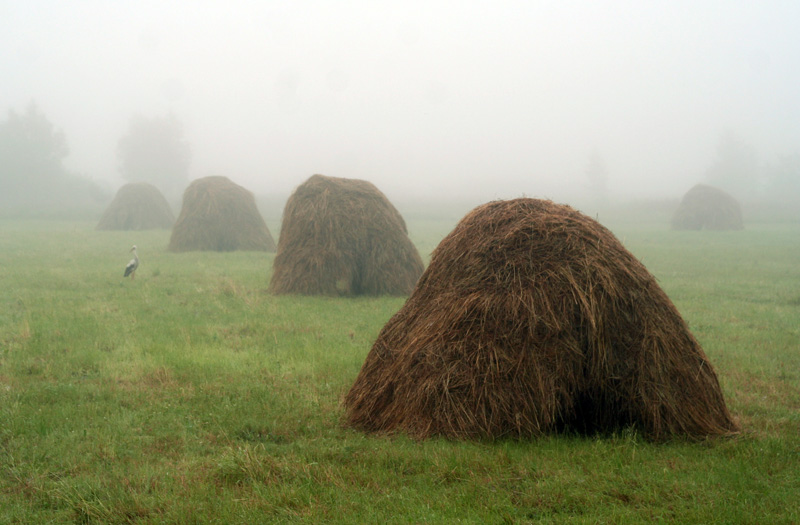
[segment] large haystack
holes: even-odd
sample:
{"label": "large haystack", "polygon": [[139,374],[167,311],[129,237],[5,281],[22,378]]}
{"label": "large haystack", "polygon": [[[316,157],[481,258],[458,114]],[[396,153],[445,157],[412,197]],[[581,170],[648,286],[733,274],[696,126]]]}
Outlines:
{"label": "large haystack", "polygon": [[114,198],[101,217],[96,227],[97,230],[142,230],[162,228],[167,229],[171,227],[175,221],[174,215],[168,203],[162,193],[153,185],[143,182],[126,184],[120,188]]}
{"label": "large haystack", "polygon": [[633,425],[653,440],[675,435],[698,437],[735,433],[737,426],[728,412],[714,369],[670,300],[643,266],[604,226],[566,206],[532,198],[488,203],[470,212],[434,251],[431,262],[405,305],[382,329],[344,403],[348,424],[370,432],[403,431],[420,438],[436,435],[461,438],[529,437],[552,431],[607,432]]}
{"label": "large haystack", "polygon": [[193,181],[184,192],[182,209],[171,235],[169,249],[176,252],[197,250],[210,251],[229,251],[240,250],[263,251],[275,251],[275,243],[264,221],[257,208],[253,194],[225,177],[219,176],[210,176]]}
{"label": "large haystack", "polygon": [[685,194],[678,208],[675,212],[672,219],[672,230],[743,230],[742,210],[738,201],[730,195],[722,190],[708,185],[697,184]]}
{"label": "large haystack", "polygon": [[295,190],[285,206],[281,231],[270,289],[275,294],[334,295],[406,295],[410,293],[423,270],[424,266],[417,250],[408,237],[405,222],[397,210],[375,186],[367,181],[314,175]]}

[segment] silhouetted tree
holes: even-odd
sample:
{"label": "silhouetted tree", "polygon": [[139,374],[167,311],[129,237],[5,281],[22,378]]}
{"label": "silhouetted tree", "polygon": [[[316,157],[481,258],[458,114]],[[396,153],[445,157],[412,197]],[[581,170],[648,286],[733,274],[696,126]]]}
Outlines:
{"label": "silhouetted tree", "polygon": [[117,151],[120,171],[124,179],[130,182],[148,182],[158,187],[170,198],[180,194],[187,184],[190,159],[190,149],[188,143],[184,140],[182,124],[173,114],[162,117],[149,118],[137,115],[131,119],[127,134],[119,140]]}
{"label": "silhouetted tree", "polygon": [[717,147],[717,156],[714,162],[706,171],[706,179],[709,184],[724,189],[740,199],[750,199],[759,192],[759,165],[757,153],[754,147],[745,142],[733,132],[728,131],[720,137]]}

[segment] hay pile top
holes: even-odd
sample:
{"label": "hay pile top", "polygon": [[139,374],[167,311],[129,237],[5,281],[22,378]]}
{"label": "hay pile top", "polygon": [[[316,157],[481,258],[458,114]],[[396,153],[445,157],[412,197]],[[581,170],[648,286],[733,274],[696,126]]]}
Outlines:
{"label": "hay pile top", "polygon": [[743,230],[743,223],[741,207],[738,201],[729,194],[720,189],[707,185],[697,184],[686,193],[673,216],[671,225],[673,230]]}
{"label": "hay pile top", "polygon": [[169,246],[169,250],[178,252],[198,250],[211,251],[230,251],[239,250],[262,251],[275,251],[275,243],[257,207],[252,193],[223,176],[210,176],[193,181],[184,192],[183,205],[178,219],[173,228]]}
{"label": "hay pile top", "polygon": [[406,295],[410,293],[423,270],[424,266],[416,248],[408,237],[405,221],[397,210],[372,183],[362,180],[314,175],[296,189],[285,206],[279,243],[269,290],[276,294],[331,295]]}
{"label": "hay pile top", "polygon": [[604,226],[568,207],[533,198],[489,203],[472,210],[437,247],[427,268],[407,302],[381,331],[345,401],[347,423],[368,432],[403,431],[420,438],[436,435],[460,438],[492,439],[507,436],[526,438],[549,432],[574,431],[583,433],[606,432],[632,425],[654,440],[676,435],[700,437],[735,433],[738,427],[729,414],[714,369],[670,300],[640,262]]}
{"label": "hay pile top", "polygon": [[143,182],[125,184],[119,189],[114,198],[101,217],[96,227],[97,230],[143,230],[160,228],[167,229],[173,226],[175,218],[169,205],[162,193],[153,185]]}

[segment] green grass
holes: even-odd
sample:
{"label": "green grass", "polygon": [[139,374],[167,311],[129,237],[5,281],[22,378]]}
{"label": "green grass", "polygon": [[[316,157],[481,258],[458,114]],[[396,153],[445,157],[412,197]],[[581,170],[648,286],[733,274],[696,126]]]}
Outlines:
{"label": "green grass", "polygon": [[[800,227],[763,225],[736,233],[674,232],[652,227],[615,227],[615,232],[660,281],[713,361],[731,408],[744,427],[742,436],[732,440],[652,444],[627,429],[609,437],[552,436],[527,442],[415,442],[403,436],[372,437],[341,427],[341,403],[380,328],[403,303],[403,298],[343,299],[269,296],[266,292],[273,255],[260,253],[167,253],[168,232],[94,232],[92,223],[0,221],[0,523],[208,523],[321,522],[608,523],[656,521],[691,523],[790,523],[800,521]],[[409,222],[409,230],[425,258],[454,223],[427,218]],[[133,243],[138,245],[142,264],[135,281],[121,279]]]}

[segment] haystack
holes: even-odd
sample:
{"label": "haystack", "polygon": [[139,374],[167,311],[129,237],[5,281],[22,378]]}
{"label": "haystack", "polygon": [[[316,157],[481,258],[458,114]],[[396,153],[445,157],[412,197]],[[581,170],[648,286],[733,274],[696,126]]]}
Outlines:
{"label": "haystack", "polygon": [[153,185],[143,182],[125,184],[119,189],[114,198],[101,217],[96,227],[97,230],[142,230],[162,228],[166,229],[171,228],[175,220],[174,214],[162,193]]}
{"label": "haystack", "polygon": [[270,232],[258,210],[252,193],[223,176],[210,176],[193,181],[185,191],[181,212],[173,229],[168,249],[179,252],[197,250],[210,251],[230,251],[239,250],[262,251],[275,251],[275,244]]}
{"label": "haystack", "polygon": [[424,266],[417,250],[408,237],[405,223],[399,212],[375,186],[367,181],[314,175],[296,189],[285,206],[280,237],[270,287],[270,292],[278,294],[331,295],[406,295],[410,293],[423,270]]}
{"label": "haystack", "polygon": [[674,213],[671,224],[673,230],[739,230],[743,229],[742,211],[739,203],[734,197],[720,189],[707,185],[697,184],[685,194],[678,208]]}
{"label": "haystack", "polygon": [[532,198],[488,203],[470,212],[436,248],[429,266],[404,306],[383,327],[344,403],[348,425],[370,432],[403,431],[420,439],[434,435],[459,438],[493,439],[506,436],[526,438],[550,432],[605,433],[632,426],[653,440],[676,435],[698,437],[731,434],[738,430],[727,408],[713,367],[670,300],[642,264],[602,225],[567,206]]}

